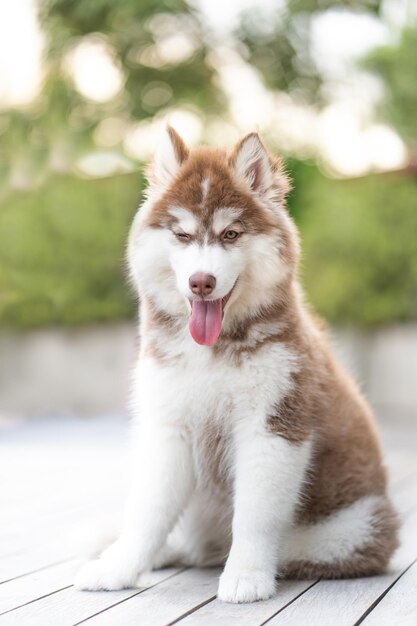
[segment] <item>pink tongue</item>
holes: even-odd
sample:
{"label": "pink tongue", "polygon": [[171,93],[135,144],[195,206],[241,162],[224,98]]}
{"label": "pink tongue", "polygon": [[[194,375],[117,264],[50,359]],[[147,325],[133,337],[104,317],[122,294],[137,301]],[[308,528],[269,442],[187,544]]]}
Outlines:
{"label": "pink tongue", "polygon": [[213,301],[193,301],[191,304],[192,310],[189,327],[192,337],[198,344],[210,346],[214,344],[220,335],[222,323],[222,300],[218,299]]}

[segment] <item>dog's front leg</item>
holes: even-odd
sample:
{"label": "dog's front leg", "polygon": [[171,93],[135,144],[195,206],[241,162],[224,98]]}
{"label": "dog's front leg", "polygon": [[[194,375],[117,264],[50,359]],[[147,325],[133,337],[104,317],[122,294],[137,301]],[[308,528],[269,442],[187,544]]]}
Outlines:
{"label": "dog's front leg", "polygon": [[281,436],[268,432],[262,424],[242,422],[235,436],[234,511],[232,529],[232,547],[219,583],[218,597],[223,601],[234,602],[250,602],[269,598],[274,594],[276,585],[275,581],[287,532],[291,524],[310,456],[310,446],[308,442],[297,445],[291,443]]}
{"label": "dog's front leg", "polygon": [[181,427],[174,419],[166,419],[154,414],[151,419],[145,419],[135,436],[137,443],[134,449],[135,454],[133,484],[125,515],[122,531],[116,542],[103,552],[100,558],[86,564],[77,577],[75,585],[78,589],[93,590],[114,590],[134,586],[138,576],[141,572],[151,569],[153,560],[173,527],[188,500],[193,485],[190,449]]}

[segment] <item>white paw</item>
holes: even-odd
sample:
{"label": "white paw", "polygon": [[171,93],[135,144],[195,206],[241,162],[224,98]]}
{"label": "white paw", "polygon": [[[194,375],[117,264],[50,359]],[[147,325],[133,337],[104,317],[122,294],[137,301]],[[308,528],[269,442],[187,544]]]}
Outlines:
{"label": "white paw", "polygon": [[237,571],[224,571],[220,578],[218,592],[218,597],[221,601],[235,603],[247,603],[261,600],[265,600],[273,596],[276,590],[276,583],[274,577],[259,570],[254,570],[245,569]]}
{"label": "white paw", "polygon": [[135,586],[135,583],[139,572],[136,566],[136,561],[132,561],[132,548],[125,542],[118,540],[104,551],[100,558],[89,562],[81,569],[75,581],[75,588],[83,590],[95,591],[98,590],[118,590]]}
{"label": "white paw", "polygon": [[124,589],[133,586],[133,582],[131,577],[126,576],[126,572],[115,564],[106,559],[101,558],[89,562],[82,567],[75,579],[74,585],[75,589],[92,591],[107,590],[107,591]]}

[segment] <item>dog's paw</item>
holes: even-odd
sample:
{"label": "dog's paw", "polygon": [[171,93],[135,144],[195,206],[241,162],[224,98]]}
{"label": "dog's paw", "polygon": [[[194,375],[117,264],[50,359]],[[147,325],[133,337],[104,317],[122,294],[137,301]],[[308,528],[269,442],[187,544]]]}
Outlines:
{"label": "dog's paw", "polygon": [[224,571],[220,578],[218,592],[218,597],[221,601],[235,603],[247,603],[261,600],[265,600],[273,596],[276,590],[276,585],[275,578],[259,570],[252,570],[245,569],[237,571]]}
{"label": "dog's paw", "polygon": [[132,561],[132,557],[135,553],[130,543],[125,540],[119,539],[107,548],[98,559],[88,562],[80,571],[74,583],[75,588],[81,590],[95,591],[102,590],[111,591],[134,587],[140,572],[135,557]]}
{"label": "dog's paw", "polygon": [[108,560],[100,558],[86,563],[79,572],[74,583],[74,587],[79,590],[92,591],[101,591],[99,590],[111,591],[125,589],[133,586],[131,579],[127,578],[124,572],[110,563]]}

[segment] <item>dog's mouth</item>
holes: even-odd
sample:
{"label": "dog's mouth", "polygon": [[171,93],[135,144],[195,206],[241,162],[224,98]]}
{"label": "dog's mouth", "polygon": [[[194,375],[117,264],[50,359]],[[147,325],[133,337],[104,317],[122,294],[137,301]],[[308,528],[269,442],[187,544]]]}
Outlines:
{"label": "dog's mouth", "polygon": [[191,308],[191,315],[189,323],[189,328],[191,335],[196,343],[207,346],[213,346],[221,333],[224,310],[224,308],[232,293],[234,286],[229,293],[221,299],[211,300],[190,300]]}

